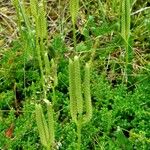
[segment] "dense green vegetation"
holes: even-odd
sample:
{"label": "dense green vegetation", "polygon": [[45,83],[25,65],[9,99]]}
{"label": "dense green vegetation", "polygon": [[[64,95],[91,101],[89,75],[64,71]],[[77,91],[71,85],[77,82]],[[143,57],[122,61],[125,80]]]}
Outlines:
{"label": "dense green vegetation", "polygon": [[5,150],[38,150],[42,149],[53,150],[58,149],[65,150],[150,150],[150,40],[150,2],[141,0],[99,0],[85,1],[73,0],[67,1],[27,0],[3,0],[0,3],[0,94],[0,149]]}

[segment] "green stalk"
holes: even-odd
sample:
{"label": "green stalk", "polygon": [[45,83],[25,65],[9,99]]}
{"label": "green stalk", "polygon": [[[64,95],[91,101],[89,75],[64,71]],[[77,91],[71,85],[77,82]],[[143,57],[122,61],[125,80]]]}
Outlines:
{"label": "green stalk", "polygon": [[128,76],[130,72],[130,68],[129,68],[131,61],[130,63],[129,56],[130,55],[129,51],[130,53],[129,48],[129,44],[130,30],[130,14],[131,16],[130,9],[130,0],[126,0],[126,8],[125,6],[126,10],[126,74],[127,72],[126,82],[128,82],[128,78],[130,78]]}
{"label": "green stalk", "polygon": [[44,99],[46,99],[46,88],[44,78],[44,72],[42,60],[40,47],[39,42],[40,36],[39,38],[40,34],[39,36],[39,29],[40,31],[38,22],[37,18],[35,18],[36,28],[36,49],[38,60],[40,71],[41,75],[41,79],[44,95]]}
{"label": "green stalk", "polygon": [[72,60],[70,58],[69,61],[69,88],[70,102],[70,109],[72,120],[75,122],[77,122],[77,108],[76,110],[77,106],[77,105],[75,93],[75,80],[74,76],[75,78],[74,73],[74,65]]}
{"label": "green stalk", "polygon": [[50,77],[52,81],[51,85],[52,91],[52,95],[53,93],[52,97],[52,101],[53,107],[55,105],[56,101],[56,93],[55,89],[58,83],[57,72],[57,65],[54,61],[54,59],[51,59],[51,66],[50,73]]}
{"label": "green stalk", "polygon": [[77,42],[76,37],[76,31],[75,24],[73,24],[73,42],[75,50],[76,51]]}
{"label": "green stalk", "polygon": [[81,87],[81,82],[80,67],[79,58],[80,57],[76,56],[74,58],[74,70],[75,82],[75,86],[74,84],[75,88],[75,92],[77,104],[77,110],[79,115],[82,115],[83,111],[83,101]]}
{"label": "green stalk", "polygon": [[54,143],[55,141],[54,125],[54,123],[53,110],[52,105],[49,101],[47,104],[48,121],[49,131],[49,142],[51,147]]}
{"label": "green stalk", "polygon": [[121,5],[121,34],[123,39],[125,40],[126,38],[126,23],[125,12],[126,14],[125,9],[125,5],[126,7],[125,2],[127,0],[122,0]]}
{"label": "green stalk", "polygon": [[48,55],[45,49],[45,46],[43,42],[43,39],[41,39],[40,42],[40,48],[41,54],[43,57],[44,61],[43,62],[45,70],[46,77],[47,79],[49,74],[50,76],[50,63],[48,57]]}
{"label": "green stalk", "polygon": [[[130,7],[130,0],[126,0],[126,2],[125,6],[126,4],[125,8],[126,14],[125,12],[126,22],[126,39],[129,40],[130,34],[130,25],[131,19],[130,18],[131,14],[130,9],[131,5]],[[126,42],[129,43],[129,41]]]}
{"label": "green stalk", "polygon": [[91,100],[90,87],[90,65],[87,63],[85,66],[85,71],[84,82],[83,86],[84,84],[84,93],[85,103],[86,113],[83,121],[85,122],[89,122],[92,117],[92,104]]}
{"label": "green stalk", "polygon": [[56,87],[52,86],[52,95],[53,93],[52,98],[52,104],[55,105],[56,101],[56,93],[55,88]]}
{"label": "green stalk", "polygon": [[77,45],[76,38],[76,30],[75,26],[77,21],[77,19],[79,8],[79,0],[70,0],[70,10],[71,16],[73,27],[73,37],[74,47],[76,51],[76,43]]}
{"label": "green stalk", "polygon": [[77,150],[80,150],[81,148],[81,128],[82,128],[81,124],[81,120],[79,120],[77,124],[77,138],[78,136],[77,143]]}
{"label": "green stalk", "polygon": [[45,48],[46,46],[44,42],[45,39],[47,43],[47,30],[46,19],[45,12],[44,8],[43,1],[41,1],[38,8],[35,6],[37,6],[36,0],[30,0],[30,4],[34,5],[35,7],[31,6],[31,11],[35,20],[36,30],[36,48],[38,60],[41,74],[41,79],[44,95],[44,99],[48,98],[47,97],[47,89],[46,85],[48,81],[48,77],[50,73],[50,66],[46,49]]}
{"label": "green stalk", "polygon": [[41,56],[40,47],[38,42],[38,38],[36,38],[36,48],[38,60],[40,69],[41,76],[41,80],[44,94],[44,99],[46,99],[46,92],[47,94],[46,89],[44,78],[44,74],[42,60]]}
{"label": "green stalk", "polygon": [[47,137],[49,136],[48,133],[48,129],[44,116],[43,111],[41,105],[36,104],[35,110],[36,116],[36,120],[40,136],[41,142],[46,148],[47,146],[48,141],[46,140],[50,139]]}
{"label": "green stalk", "polygon": [[129,42],[130,36],[130,24],[131,20],[130,17],[131,13],[130,6],[131,8],[130,4],[130,0],[122,0],[121,5],[121,33],[124,43],[126,53],[125,60],[125,80],[127,84],[128,80],[128,77],[131,72],[130,68],[131,69],[130,67],[129,67],[131,63],[132,60],[129,60],[129,56],[132,55],[132,48],[131,50]]}

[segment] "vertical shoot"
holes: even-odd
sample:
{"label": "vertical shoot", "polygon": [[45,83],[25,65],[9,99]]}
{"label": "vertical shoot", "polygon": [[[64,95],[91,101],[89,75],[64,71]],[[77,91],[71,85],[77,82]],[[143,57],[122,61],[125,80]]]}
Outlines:
{"label": "vertical shoot", "polygon": [[40,137],[41,142],[43,145],[43,146],[47,147],[47,143],[48,141],[47,142],[49,134],[48,133],[48,125],[47,127],[46,121],[44,117],[43,111],[41,105],[37,104],[36,104],[35,108],[36,118],[37,125]]}
{"label": "vertical shoot", "polygon": [[77,19],[79,8],[79,0],[70,0],[70,10],[71,18],[73,26],[73,37],[74,47],[76,50],[76,31],[75,26]]}
{"label": "vertical shoot", "polygon": [[80,66],[79,58],[80,57],[76,56],[74,58],[74,70],[75,74],[74,72],[75,78],[75,93],[76,97],[77,105],[78,114],[81,115],[82,115],[83,109],[83,101],[81,87],[81,81]]}
{"label": "vertical shoot", "polygon": [[128,80],[129,73],[131,73],[131,71],[129,67],[131,63],[131,61],[130,57],[132,54],[132,49],[130,45],[129,38],[130,40],[130,24],[131,20],[130,17],[131,13],[130,6],[130,0],[122,0],[121,3],[121,35],[123,39],[126,53],[125,60],[125,81],[127,84]]}
{"label": "vertical shoot", "polygon": [[74,66],[73,62],[70,58],[69,60],[69,88],[70,102],[70,108],[71,116],[73,121],[76,122],[77,116],[77,105],[75,93],[75,81]]}
{"label": "vertical shoot", "polygon": [[54,125],[53,109],[52,105],[48,100],[47,105],[48,121],[49,133],[49,141],[51,146],[53,146],[53,145],[55,141],[54,142],[55,138]]}
{"label": "vertical shoot", "polygon": [[92,105],[91,101],[90,86],[90,66],[87,62],[85,68],[84,83],[84,93],[85,103],[86,115],[84,119],[86,119],[83,121],[87,122],[91,120],[90,119],[92,118]]}
{"label": "vertical shoot", "polygon": [[70,0],[70,11],[73,25],[74,24],[76,24],[78,14],[79,8],[79,0]]}

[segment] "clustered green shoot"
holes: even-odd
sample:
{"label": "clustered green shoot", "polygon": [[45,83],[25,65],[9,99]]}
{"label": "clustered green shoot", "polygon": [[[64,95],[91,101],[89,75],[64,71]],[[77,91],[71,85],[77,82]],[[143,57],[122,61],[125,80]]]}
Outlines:
{"label": "clustered green shoot", "polygon": [[[44,1],[45,0],[41,0],[38,4],[38,1],[36,0],[30,0],[30,6],[33,17],[33,21],[35,22],[36,42],[36,48],[39,65],[41,74],[41,79],[44,95],[43,99],[46,101],[47,106],[48,124],[47,124],[42,111],[42,107],[41,104],[36,105],[36,111],[35,109],[36,115],[36,121],[37,123],[40,136],[41,142],[46,148],[48,150],[53,149],[54,141],[54,127],[53,108],[55,100],[55,88],[57,85],[57,66],[54,61],[54,59],[51,59],[51,61],[49,61],[47,47],[48,34],[47,29],[46,10],[46,5]],[[47,99],[47,92],[48,92],[51,87],[52,89],[53,94],[52,99],[52,103],[50,103]]]}
{"label": "clustered green shoot", "polygon": [[[76,56],[75,55],[74,60],[69,59],[69,86],[70,104],[70,110],[72,119],[75,123],[77,127],[77,138],[78,136],[77,149],[80,150],[81,148],[81,131],[82,125],[88,122],[92,117],[92,108],[90,92],[90,66],[87,62],[84,68],[85,71],[83,85],[82,84],[81,80],[80,61],[78,56]],[[84,93],[84,96],[81,94]]]}
{"label": "clustered green shoot", "polygon": [[44,1],[42,0],[39,2],[36,0],[30,0],[30,4],[31,12],[33,16],[33,20],[35,23],[36,42],[36,50],[39,64],[41,75],[41,79],[44,95],[45,100],[46,98],[47,91],[46,86],[46,84],[48,80],[50,73],[50,65],[48,57],[47,49],[45,49],[47,42],[47,26],[46,17],[46,13],[44,5]]}
{"label": "clustered green shoot", "polygon": [[41,142],[44,147],[48,150],[49,150],[53,149],[55,142],[55,136],[54,125],[53,110],[51,102],[50,102],[47,100],[45,100],[47,107],[48,122],[46,121],[43,111],[41,104],[36,104],[35,108],[36,118],[37,125],[40,137]]}
{"label": "clustered green shoot", "polygon": [[[43,90],[43,95],[42,99],[46,102],[47,106],[48,123],[47,123],[43,113],[42,106],[41,104],[36,104],[35,110],[36,116],[36,120],[40,136],[41,142],[45,148],[49,150],[52,149],[54,142],[54,124],[53,111],[53,107],[55,100],[55,88],[57,85],[57,66],[54,60],[54,59],[49,60],[48,55],[48,48],[47,50],[48,38],[47,24],[46,15],[46,4],[44,0],[39,0],[41,1],[35,0],[30,0],[30,8],[32,16],[32,21],[30,20],[29,22],[29,19],[25,12],[25,6],[23,1],[20,2],[19,0],[13,0],[13,3],[16,9],[18,19],[18,23],[20,35],[24,43],[26,40],[23,35],[21,23],[22,19],[24,20],[26,27],[28,32],[31,33],[31,27],[34,29],[35,33],[35,38],[31,37],[30,38],[30,42],[31,44],[33,39],[34,47],[35,55],[35,59],[37,58],[39,65],[41,78],[41,82]],[[47,100],[47,93],[51,87],[52,89],[53,94],[52,99],[52,103]]]}

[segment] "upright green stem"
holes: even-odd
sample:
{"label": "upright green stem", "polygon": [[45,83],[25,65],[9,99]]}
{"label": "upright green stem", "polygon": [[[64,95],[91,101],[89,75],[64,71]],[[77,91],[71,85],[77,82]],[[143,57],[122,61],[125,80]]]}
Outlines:
{"label": "upright green stem", "polygon": [[81,126],[82,128],[81,123],[81,118],[78,122],[77,127],[77,139],[78,137],[77,144],[77,150],[80,150],[81,148]]}
{"label": "upright green stem", "polygon": [[56,96],[55,87],[52,87],[52,95],[53,93],[52,98],[52,104],[54,105],[56,101]]}
{"label": "upright green stem", "polygon": [[131,14],[130,5],[130,0],[122,0],[121,3],[121,34],[124,41],[124,45],[126,53],[125,60],[125,82],[128,83],[128,77],[130,72],[131,74],[131,70],[130,70],[131,68],[129,67],[131,63],[132,60],[130,59],[129,58],[130,55],[132,55],[132,52],[129,46],[130,32],[130,24],[131,20],[130,18]]}
{"label": "upright green stem", "polygon": [[129,59],[128,54],[129,56],[129,50],[128,41],[125,41],[125,45],[126,53],[126,61],[125,70],[126,76],[125,74],[126,79],[125,80],[127,84],[128,81],[128,69],[129,63]]}
{"label": "upright green stem", "polygon": [[44,94],[44,99],[46,99],[46,90],[44,78],[44,74],[42,65],[42,61],[41,57],[40,48],[38,40],[38,36],[36,39],[36,47],[38,59],[40,69],[41,77],[42,86]]}
{"label": "upright green stem", "polygon": [[79,8],[79,0],[70,0],[70,10],[71,16],[73,27],[73,36],[74,48],[76,51],[76,34],[75,36],[76,32],[75,25],[77,21],[77,19]]}
{"label": "upright green stem", "polygon": [[74,48],[76,52],[76,44],[77,46],[76,37],[76,31],[75,24],[73,24],[73,38]]}

